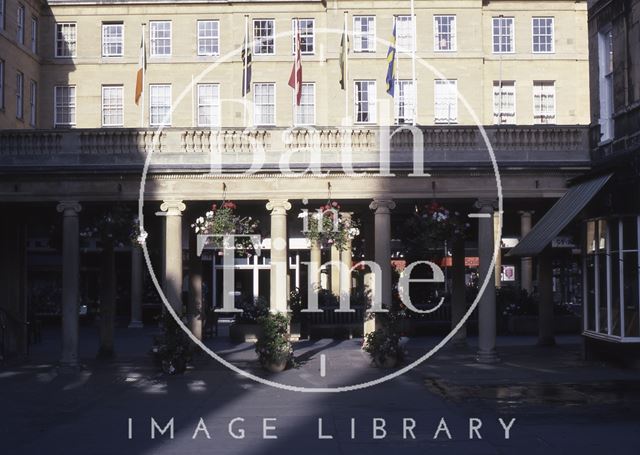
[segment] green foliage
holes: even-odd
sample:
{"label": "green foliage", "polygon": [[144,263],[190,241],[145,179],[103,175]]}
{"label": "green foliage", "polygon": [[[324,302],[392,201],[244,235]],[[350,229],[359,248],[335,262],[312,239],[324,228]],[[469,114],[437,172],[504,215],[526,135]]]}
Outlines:
{"label": "green foliage", "polygon": [[255,298],[252,297],[243,299],[237,307],[239,309],[243,309],[242,313],[236,313],[235,320],[236,323],[253,324],[257,324],[260,317],[265,316],[269,314],[269,302],[263,297],[260,296]]}
{"label": "green foliage", "polygon": [[273,363],[279,363],[286,362],[289,367],[293,364],[293,348],[289,338],[289,328],[290,318],[285,313],[269,313],[268,315],[260,317],[258,321],[262,329],[262,332],[257,341],[255,347],[256,352],[262,365],[267,365]]}
{"label": "green foliage", "polygon": [[[207,245],[217,248],[224,248],[222,235],[252,235],[256,233],[259,223],[259,221],[251,217],[244,217],[238,216],[235,212],[237,208],[236,204],[231,201],[224,201],[219,208],[217,204],[212,205],[210,210],[205,213],[205,216],[197,218],[191,226],[198,235],[212,235],[219,236],[208,241]],[[241,254],[247,255],[253,251],[254,247],[252,239],[245,237],[235,238],[235,249]]]}
{"label": "green foliage", "polygon": [[385,364],[387,358],[392,358],[400,361],[404,354],[400,345],[400,321],[402,317],[402,312],[390,309],[389,313],[380,313],[376,315],[381,327],[371,333],[367,334],[364,341],[363,350],[369,354],[373,362],[379,365]]}
{"label": "green foliage", "polygon": [[151,350],[151,354],[156,364],[164,373],[173,375],[184,373],[188,364],[191,360],[192,356],[192,345],[191,341],[169,313],[166,310],[163,314],[163,334],[154,338],[154,344]]}
{"label": "green foliage", "polygon": [[353,217],[347,217],[339,213],[340,205],[334,201],[320,207],[319,210],[311,213],[301,213],[302,217],[307,217],[307,230],[303,232],[309,240],[318,242],[321,245],[328,247],[334,246],[339,250],[346,250],[349,244],[354,238],[360,234],[360,224],[358,220]]}
{"label": "green foliage", "polygon": [[130,242],[136,219],[132,211],[127,207],[121,204],[117,204],[111,207],[88,220],[86,225],[80,232],[81,237],[87,239],[96,239],[102,247],[109,245],[117,246],[123,246]]}

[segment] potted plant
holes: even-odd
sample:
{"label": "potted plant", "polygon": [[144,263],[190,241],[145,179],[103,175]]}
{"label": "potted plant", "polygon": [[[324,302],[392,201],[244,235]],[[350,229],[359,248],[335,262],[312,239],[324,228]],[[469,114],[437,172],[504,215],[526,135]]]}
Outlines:
{"label": "potted plant", "polygon": [[243,312],[235,314],[234,321],[229,330],[229,334],[232,341],[239,342],[256,342],[262,330],[258,322],[259,318],[269,314],[269,302],[264,298],[259,296],[255,298],[251,297],[246,297],[241,300],[237,306]]}
{"label": "potted plant", "polygon": [[256,344],[255,349],[262,367],[273,373],[277,373],[282,371],[293,364],[293,349],[289,335],[289,326],[290,320],[289,316],[283,313],[269,313],[268,315],[260,317],[258,321],[262,329],[262,332]]}
{"label": "potted plant", "polygon": [[239,236],[234,239],[234,246],[236,251],[241,255],[248,255],[256,248],[260,247],[254,243],[258,241],[256,234],[258,227],[259,221],[249,216],[245,217],[236,214],[237,205],[231,201],[224,201],[219,205],[214,203],[204,216],[198,217],[191,226],[199,238],[198,243],[209,248],[219,249],[224,248],[223,239],[223,235],[235,235]]}
{"label": "potted plant", "polygon": [[359,221],[355,218],[351,216],[340,212],[340,205],[335,201],[328,201],[326,204],[318,208],[315,212],[311,213],[305,210],[298,216],[305,220],[303,232],[307,239],[317,242],[320,246],[334,246],[340,250],[346,250],[349,244],[354,238],[360,234],[359,225]]}
{"label": "potted plant", "polygon": [[151,350],[151,354],[157,366],[166,374],[174,375],[184,373],[192,357],[192,347],[190,341],[187,336],[178,325],[170,314],[165,311],[163,318],[163,331],[162,335],[154,337],[154,343]]}
{"label": "potted plant", "polygon": [[379,328],[372,332],[366,335],[363,350],[369,354],[374,365],[383,368],[391,368],[396,366],[402,357],[402,351],[399,343],[400,339],[399,335],[391,332],[383,328]]}

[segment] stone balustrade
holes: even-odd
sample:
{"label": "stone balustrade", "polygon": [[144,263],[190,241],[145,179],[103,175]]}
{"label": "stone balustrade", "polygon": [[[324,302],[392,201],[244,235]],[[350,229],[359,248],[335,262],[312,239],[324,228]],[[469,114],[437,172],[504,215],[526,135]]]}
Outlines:
{"label": "stone balustrade", "polygon": [[[401,167],[412,162],[414,144],[422,153],[427,167],[457,164],[490,165],[490,159],[482,132],[475,126],[420,126],[411,132],[408,127],[296,128],[252,128],[248,129],[226,128],[209,130],[196,128],[134,129],[122,128],[108,129],[10,130],[0,132],[0,167],[33,166],[77,166],[116,165],[141,166],[148,152],[153,150],[152,165],[204,166],[210,164],[212,154],[218,154],[223,165],[249,166],[257,153],[263,154],[266,165],[277,166],[283,153],[289,153],[292,165],[308,163],[319,150],[323,165],[341,164],[344,149],[350,149],[354,167],[379,163],[381,150],[389,150],[392,166]],[[486,126],[484,130],[499,164],[532,165],[587,164],[589,160],[589,131],[587,126]]]}

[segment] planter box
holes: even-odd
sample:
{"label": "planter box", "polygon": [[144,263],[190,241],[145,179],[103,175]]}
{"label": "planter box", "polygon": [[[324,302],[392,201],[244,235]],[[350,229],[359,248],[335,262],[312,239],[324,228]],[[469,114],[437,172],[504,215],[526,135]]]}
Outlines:
{"label": "planter box", "polygon": [[261,327],[257,324],[232,323],[229,328],[229,335],[231,340],[238,343],[247,342],[256,342],[262,331]]}
{"label": "planter box", "polygon": [[[509,316],[507,325],[509,333],[517,335],[534,335],[538,334],[538,316]],[[576,334],[580,333],[581,321],[579,317],[574,315],[556,315],[554,318],[554,332],[557,334]]]}

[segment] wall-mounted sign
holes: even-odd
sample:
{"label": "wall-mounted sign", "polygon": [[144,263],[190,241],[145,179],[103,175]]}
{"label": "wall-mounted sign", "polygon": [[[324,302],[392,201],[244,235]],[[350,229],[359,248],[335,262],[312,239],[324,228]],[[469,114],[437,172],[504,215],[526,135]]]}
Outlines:
{"label": "wall-mounted sign", "polygon": [[515,266],[511,265],[504,265],[502,266],[501,277],[501,281],[504,282],[511,282],[515,281]]}

